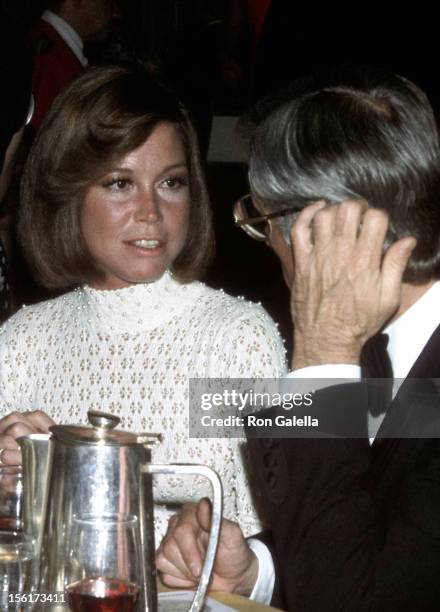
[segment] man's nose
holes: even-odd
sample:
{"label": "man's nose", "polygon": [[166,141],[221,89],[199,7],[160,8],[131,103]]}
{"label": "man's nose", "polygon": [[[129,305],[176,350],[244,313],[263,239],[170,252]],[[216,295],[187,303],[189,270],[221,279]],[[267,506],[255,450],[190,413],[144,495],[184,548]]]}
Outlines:
{"label": "man's nose", "polygon": [[144,222],[152,224],[160,222],[162,220],[162,216],[159,199],[156,194],[144,190],[138,197],[136,203],[136,209],[135,216],[137,221]]}

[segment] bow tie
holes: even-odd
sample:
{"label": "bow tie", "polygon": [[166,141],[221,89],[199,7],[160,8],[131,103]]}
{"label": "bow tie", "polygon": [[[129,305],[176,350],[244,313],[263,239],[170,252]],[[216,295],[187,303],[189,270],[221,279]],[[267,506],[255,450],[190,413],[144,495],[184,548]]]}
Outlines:
{"label": "bow tie", "polygon": [[393,374],[392,365],[387,350],[389,338],[387,334],[382,333],[378,333],[367,341],[362,349],[360,362],[362,370],[362,374],[364,378],[393,378]]}
{"label": "bow tie", "polygon": [[378,333],[367,341],[362,350],[360,359],[362,375],[363,378],[372,379],[386,379],[384,380],[373,380],[368,383],[368,399],[369,409],[372,415],[376,416],[384,412],[392,399],[393,375],[392,365],[387,351],[388,339],[388,335],[383,333]]}

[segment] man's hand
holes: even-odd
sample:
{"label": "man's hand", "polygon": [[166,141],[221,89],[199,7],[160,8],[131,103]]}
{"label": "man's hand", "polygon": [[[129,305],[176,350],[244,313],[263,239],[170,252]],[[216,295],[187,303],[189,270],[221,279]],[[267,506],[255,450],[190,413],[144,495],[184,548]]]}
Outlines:
{"label": "man's hand", "polygon": [[400,304],[402,276],[416,241],[411,237],[402,239],[392,245],[383,258],[383,246],[388,224],[387,214],[381,210],[370,208],[360,202],[347,201],[340,204],[327,206],[321,201],[305,208],[291,228],[292,247],[295,269],[295,281],[292,289],[291,308],[295,331],[293,369],[326,363],[359,363],[360,352],[367,339],[374,335],[396,312]]}
{"label": "man's hand", "polygon": [[34,433],[48,433],[51,426],[55,424],[53,420],[45,413],[41,411],[23,412],[13,412],[0,419],[0,449],[2,449],[0,457],[1,464],[6,465],[21,465],[21,451],[16,439],[20,437]]}
{"label": "man's hand", "polygon": [[[195,588],[198,584],[207,547],[211,520],[211,508],[209,500],[203,498],[198,504],[190,503],[184,505],[180,514],[174,516],[170,519],[167,532],[156,554],[156,564],[163,582],[167,587],[184,588]],[[210,589],[247,595],[251,593],[258,576],[258,560],[249,547],[239,527],[236,523],[223,519],[221,528],[217,553]]]}

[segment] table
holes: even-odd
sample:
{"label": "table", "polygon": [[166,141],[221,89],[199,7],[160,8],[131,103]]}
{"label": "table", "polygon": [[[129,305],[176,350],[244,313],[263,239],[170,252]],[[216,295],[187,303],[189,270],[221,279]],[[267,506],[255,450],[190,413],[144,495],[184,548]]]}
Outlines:
{"label": "table", "polygon": [[[276,612],[278,609],[255,602],[245,597],[233,594],[222,592],[209,592],[208,596],[220,602],[233,608],[239,612]],[[165,586],[158,579],[158,592],[175,591],[178,589],[171,589]]]}
{"label": "table", "polygon": [[236,609],[240,612],[268,612],[277,610],[277,609],[257,603],[244,597],[227,593],[211,592],[209,596],[224,604]]}

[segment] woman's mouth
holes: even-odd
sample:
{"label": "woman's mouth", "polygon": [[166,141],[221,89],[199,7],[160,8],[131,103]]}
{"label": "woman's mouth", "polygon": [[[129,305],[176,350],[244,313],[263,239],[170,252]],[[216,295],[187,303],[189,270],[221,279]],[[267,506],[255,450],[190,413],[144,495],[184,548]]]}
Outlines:
{"label": "woman's mouth", "polygon": [[127,244],[134,247],[138,250],[143,252],[147,252],[153,254],[159,252],[164,248],[164,244],[161,240],[155,239],[136,239],[138,240],[127,241]]}
{"label": "woman's mouth", "polygon": [[150,240],[146,239],[140,239],[132,242],[131,244],[133,244],[138,247],[148,249],[152,249],[157,248],[161,244],[159,240],[151,239]]}

